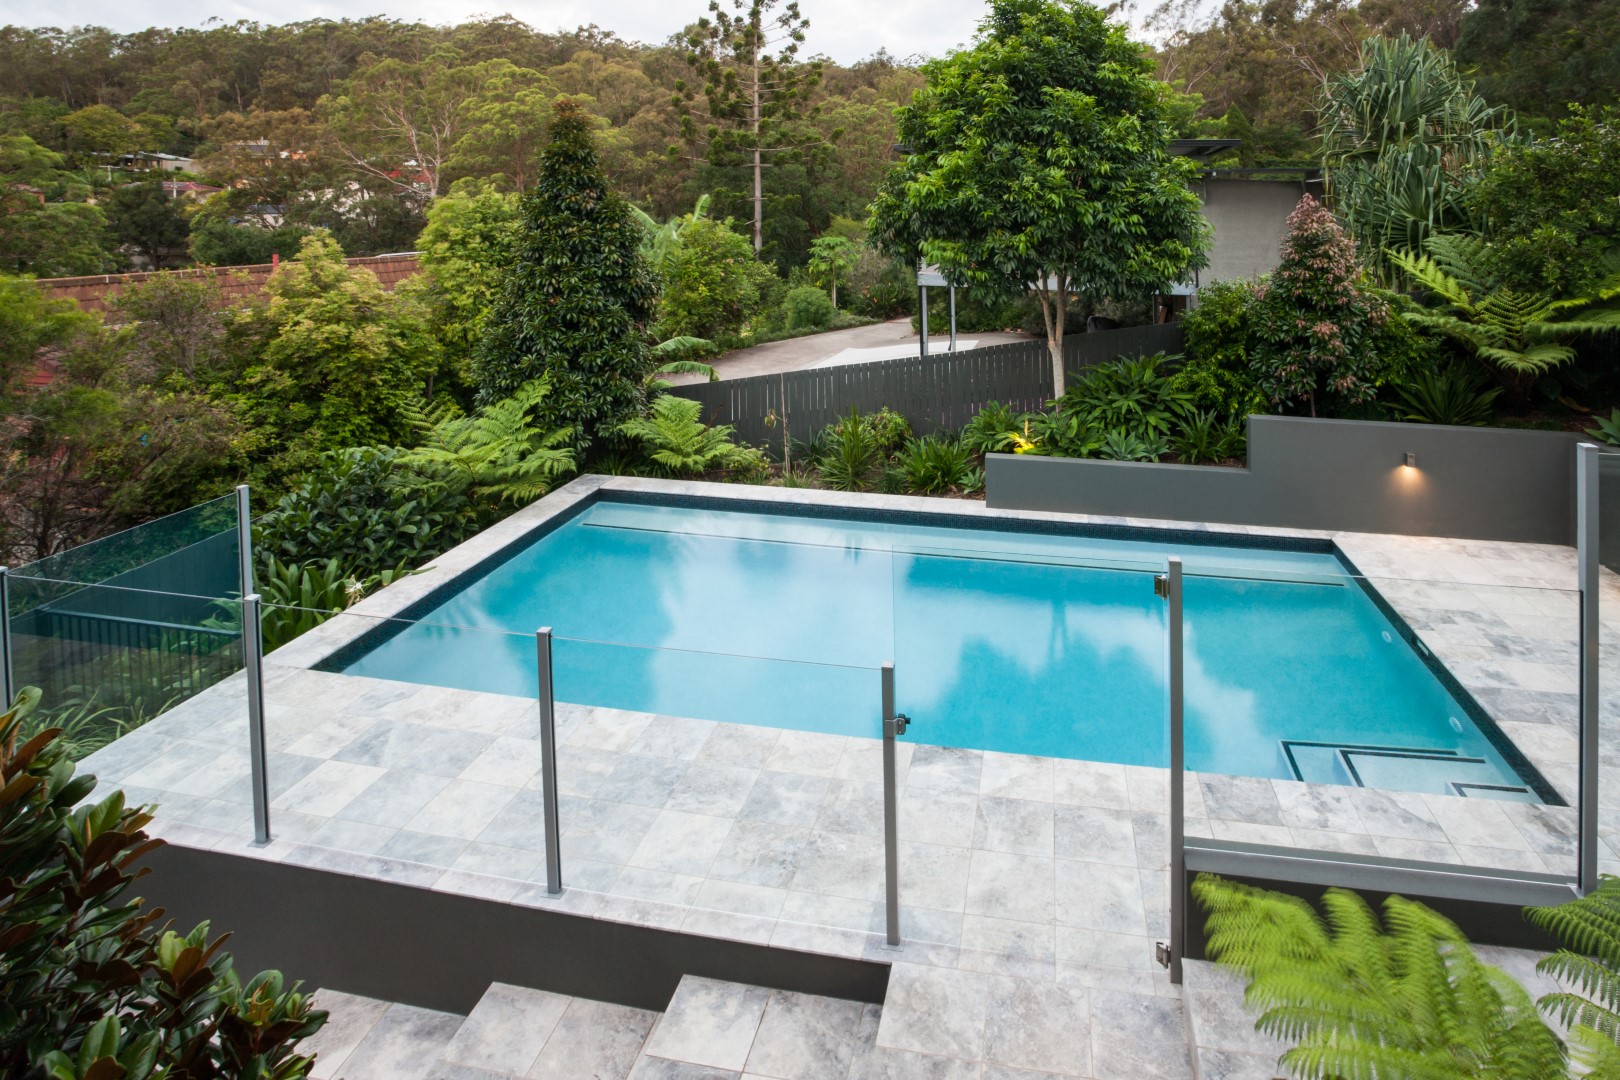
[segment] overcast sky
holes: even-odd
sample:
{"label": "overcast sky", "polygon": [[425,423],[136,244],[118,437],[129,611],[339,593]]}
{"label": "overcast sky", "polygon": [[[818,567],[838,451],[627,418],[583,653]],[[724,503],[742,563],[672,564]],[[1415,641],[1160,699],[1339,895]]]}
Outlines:
{"label": "overcast sky", "polygon": [[[495,7],[487,0],[392,0],[384,7],[371,0],[214,0],[198,4],[177,4],[169,0],[57,0],[52,4],[31,0],[0,0],[0,22],[29,26],[103,25],[124,32],[155,26],[201,26],[210,18],[278,23],[321,18],[356,18],[383,13],[398,19],[452,24],[486,14],[507,12],[540,30],[568,29],[593,22],[630,40],[660,42],[704,11],[708,0],[522,0],[508,7]],[[800,0],[801,12],[812,21],[805,49],[848,64],[884,48],[900,59],[916,55],[940,55],[968,42],[987,5],[983,0]]]}

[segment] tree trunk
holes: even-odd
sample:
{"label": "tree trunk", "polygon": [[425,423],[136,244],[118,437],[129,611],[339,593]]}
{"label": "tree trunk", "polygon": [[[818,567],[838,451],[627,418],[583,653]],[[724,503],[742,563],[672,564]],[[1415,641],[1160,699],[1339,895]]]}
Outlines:
{"label": "tree trunk", "polygon": [[1063,343],[1067,297],[1066,280],[1060,275],[1053,275],[1050,289],[1044,281],[1037,287],[1037,296],[1040,302],[1045,328],[1047,332],[1047,342],[1052,364],[1053,382],[1053,399],[1062,398],[1066,388],[1063,352]]}

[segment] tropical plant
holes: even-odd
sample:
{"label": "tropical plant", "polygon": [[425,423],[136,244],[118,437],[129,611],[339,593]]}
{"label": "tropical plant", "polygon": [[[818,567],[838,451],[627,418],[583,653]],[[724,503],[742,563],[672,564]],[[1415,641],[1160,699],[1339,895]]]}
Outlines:
{"label": "tropical plant", "polygon": [[1066,391],[1062,344],[1070,295],[1087,302],[1152,295],[1204,264],[1210,235],[1190,182],[1199,166],[1171,153],[1171,104],[1148,56],[1103,9],[1077,0],[993,0],[973,46],[922,66],[929,85],[899,112],[899,140],[909,151],[890,173],[872,206],[871,238],[884,250],[914,266],[918,259],[937,265],[948,280],[998,295],[1034,292],[1041,305],[1057,398]]}
{"label": "tropical plant", "polygon": [[898,458],[897,464],[904,477],[906,487],[912,492],[933,495],[944,494],[954,490],[969,493],[979,490],[983,483],[983,473],[974,463],[974,452],[957,439],[940,433],[910,440]]}
{"label": "tropical plant", "polygon": [[1432,424],[1464,426],[1484,426],[1491,420],[1494,403],[1503,390],[1499,387],[1486,387],[1484,377],[1476,370],[1458,365],[1452,365],[1442,368],[1423,371],[1411,377],[1407,383],[1396,388],[1399,414],[1402,420]]}
{"label": "tropical plant", "polygon": [[1090,457],[1097,453],[1105,439],[1107,433],[1083,411],[1059,411],[1036,412],[1027,419],[1022,437],[1039,448],[1036,452],[1045,455],[1071,457]]}
{"label": "tropical plant", "polygon": [[1267,411],[1270,403],[1256,385],[1252,355],[1255,348],[1255,311],[1263,301],[1255,285],[1246,281],[1217,281],[1198,289],[1197,304],[1184,315],[1184,358],[1171,377],[1173,388],[1187,396],[1189,405],[1235,419]]}
{"label": "tropical plant", "polygon": [[469,536],[479,524],[466,496],[467,484],[458,478],[427,476],[407,466],[405,451],[383,447],[359,447],[330,452],[255,525],[255,547],[260,555],[296,565],[320,558],[334,558],[351,573],[365,576],[403,565],[416,566]]}
{"label": "tropical plant", "polygon": [[1093,424],[1106,430],[1121,429],[1150,440],[1168,435],[1188,408],[1189,395],[1177,389],[1166,370],[1167,358],[1163,352],[1143,357],[1122,357],[1088,367],[1077,376],[1061,398],[1051,403],[1061,412],[1074,412],[1084,416]]}
{"label": "tropical plant", "polygon": [[470,495],[496,503],[526,504],[546,494],[557,479],[575,470],[575,451],[568,445],[574,434],[569,428],[544,429],[539,418],[552,414],[545,406],[552,394],[549,376],[524,385],[511,396],[487,405],[472,416],[461,416],[450,405],[429,413],[413,408],[407,414],[419,433],[420,445],[401,456],[401,463],[448,483],[461,485]]}
{"label": "tropical plant", "polygon": [[1117,428],[1107,432],[1096,450],[1096,455],[1103,459],[1123,461],[1154,462],[1171,452],[1171,444],[1165,435],[1158,433],[1146,434],[1121,428]]}
{"label": "tropical plant", "polygon": [[1226,421],[1211,410],[1198,410],[1188,414],[1169,444],[1183,464],[1218,463],[1241,454],[1244,441],[1242,421],[1236,420]]}
{"label": "tropical plant", "polygon": [[314,1058],[297,1053],[297,1042],[319,1031],[327,1016],[276,971],[243,982],[206,921],[187,934],[176,933],[130,892],[144,857],[163,843],[144,832],[153,817],[146,809],[127,807],[122,791],[94,800],[95,778],[77,774],[56,728],[23,739],[23,724],[39,704],[40,691],[26,687],[0,718],[0,781],[8,795],[0,803],[0,951],[0,1017],[0,1074],[73,1080],[148,1080],[225,1077],[295,1080],[308,1074]]}
{"label": "tropical plant", "polygon": [[869,424],[865,423],[857,410],[852,407],[849,417],[842,419],[823,432],[827,449],[818,466],[821,480],[835,489],[845,491],[867,491],[872,485],[881,457],[877,442]]}
{"label": "tropical plant", "polygon": [[782,309],[785,324],[788,329],[818,329],[830,325],[836,315],[834,303],[823,290],[814,286],[801,286],[788,291],[783,301]]}
{"label": "tropical plant", "polygon": [[[363,577],[354,575],[336,559],[288,564],[272,558],[257,577],[256,585],[263,602],[261,628],[265,650],[272,650],[307,632],[358,601],[377,588],[391,584],[410,572],[403,565]],[[240,619],[241,606],[233,601],[219,605],[228,610],[211,624],[235,628]]]}
{"label": "tropical plant", "polygon": [[1385,251],[1420,248],[1429,236],[1468,228],[1473,222],[1464,200],[1470,185],[1482,172],[1493,150],[1510,140],[1515,122],[1507,109],[1488,105],[1444,50],[1425,38],[1414,39],[1403,31],[1397,38],[1371,37],[1362,43],[1359,67],[1352,71],[1327,77],[1319,116],[1330,196],[1348,230],[1385,282],[1393,282],[1393,267]]}
{"label": "tropical plant", "polygon": [[909,422],[905,416],[885,406],[874,412],[863,415],[862,420],[869,429],[880,454],[888,454],[904,444],[912,436],[912,430]]}
{"label": "tropical plant", "polygon": [[699,196],[691,212],[684,215],[677,215],[661,223],[639,208],[632,205],[631,213],[642,228],[644,233],[642,251],[651,266],[662,275],[666,274],[676,254],[681,250],[683,233],[689,224],[706,219],[711,197],[708,193]]}
{"label": "tropical plant", "polygon": [[716,470],[753,467],[762,463],[762,454],[751,447],[740,446],[730,440],[735,431],[731,425],[705,425],[700,421],[701,404],[696,401],[663,393],[653,400],[648,417],[629,420],[620,426],[620,432],[637,443],[649,459],[672,475],[694,475]]}
{"label": "tropical plant", "polygon": [[657,297],[656,277],[641,252],[642,233],[625,201],[611,192],[592,141],[592,122],[578,102],[558,98],[538,182],[523,196],[523,227],[497,300],[486,318],[472,371],[481,404],[493,405],[547,375],[551,392],[535,406],[535,431],[566,431],[573,448],[582,451],[645,408],[644,379],[654,366],[645,335]]}
{"label": "tropical plant", "polygon": [[1016,451],[1029,420],[1015,413],[1008,407],[998,402],[992,401],[985,404],[964,427],[960,434],[960,442],[971,452],[981,454],[995,452]]}
{"label": "tropical plant", "polygon": [[1394,894],[1386,899],[1382,921],[1356,893],[1330,888],[1321,899],[1325,921],[1302,899],[1202,875],[1193,884],[1194,894],[1209,913],[1206,927],[1208,955],[1247,977],[1246,1003],[1261,1014],[1255,1027],[1291,1044],[1279,1064],[1303,1080],[1399,1077],[1488,1077],[1500,1080],[1546,1080],[1567,1075],[1566,1051],[1560,1039],[1539,1016],[1528,994],[1508,975],[1480,960],[1456,925],[1426,907]]}
{"label": "tropical plant", "polygon": [[[1576,352],[1569,343],[1577,334],[1612,330],[1608,314],[1590,309],[1587,298],[1560,301],[1544,293],[1526,293],[1504,285],[1492,268],[1493,256],[1489,243],[1475,236],[1454,234],[1429,237],[1421,254],[1406,250],[1391,257],[1427,295],[1428,306],[1412,307],[1402,313],[1408,321],[1443,333],[1461,342],[1497,371],[1516,400],[1524,401],[1537,378],[1572,360]],[[1572,308],[1579,313],[1574,317],[1561,317]]]}
{"label": "tropical plant", "polygon": [[1599,416],[1594,417],[1595,428],[1586,429],[1586,434],[1610,445],[1620,446],[1620,408],[1616,408],[1611,411],[1611,415],[1607,418]]}

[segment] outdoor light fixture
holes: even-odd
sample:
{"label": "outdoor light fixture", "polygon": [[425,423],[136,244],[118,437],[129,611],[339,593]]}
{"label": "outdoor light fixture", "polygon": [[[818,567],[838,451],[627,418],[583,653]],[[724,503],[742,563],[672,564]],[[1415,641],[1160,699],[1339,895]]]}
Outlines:
{"label": "outdoor light fixture", "polygon": [[1405,467],[1412,468],[1417,468],[1417,458],[1414,452],[1408,451],[1404,453],[1403,463]]}

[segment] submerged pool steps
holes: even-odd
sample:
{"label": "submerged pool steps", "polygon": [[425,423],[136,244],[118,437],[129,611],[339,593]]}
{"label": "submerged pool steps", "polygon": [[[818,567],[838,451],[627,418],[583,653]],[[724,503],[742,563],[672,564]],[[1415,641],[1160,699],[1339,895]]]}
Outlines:
{"label": "submerged pool steps", "polygon": [[1451,749],[1284,739],[1278,744],[1295,780],[1320,784],[1346,784],[1362,787],[1416,791],[1437,794],[1527,802],[1541,801],[1528,786],[1502,783],[1500,773],[1484,757],[1468,756]]}

